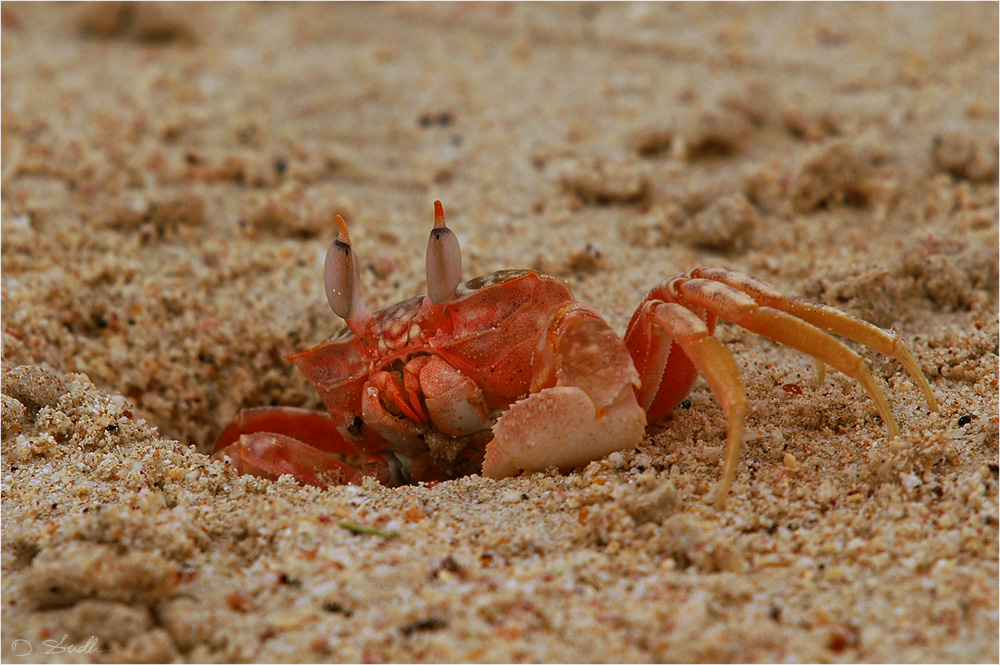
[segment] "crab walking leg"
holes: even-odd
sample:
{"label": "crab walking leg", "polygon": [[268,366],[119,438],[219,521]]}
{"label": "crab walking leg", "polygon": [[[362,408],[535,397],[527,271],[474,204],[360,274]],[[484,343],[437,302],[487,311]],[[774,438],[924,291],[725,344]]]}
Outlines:
{"label": "crab walking leg", "polygon": [[[633,315],[624,335],[624,342],[641,378],[641,386],[636,391],[639,404],[647,413],[647,424],[652,424],[661,420],[686,398],[699,375],[698,369],[673,340],[668,330],[651,319],[651,303],[671,302],[672,293],[665,288],[653,290],[642,302]],[[711,315],[711,320],[703,320],[703,324],[711,334],[714,329],[715,316]],[[696,312],[689,312],[701,321]]]}
{"label": "crab walking leg", "polygon": [[269,432],[257,432],[243,435],[234,443],[213,454],[211,460],[228,462],[240,474],[248,474],[273,480],[282,475],[291,475],[300,483],[325,488],[334,485],[347,484],[358,480],[363,473],[327,453],[286,435]]}
{"label": "crab walking leg", "polygon": [[287,406],[285,407],[265,407],[242,410],[232,422],[220,433],[215,442],[213,452],[218,452],[237,441],[244,435],[262,432],[279,432],[321,451],[349,455],[356,455],[360,452],[354,445],[346,440],[333,419],[327,412]]}
{"label": "crab walking leg", "polygon": [[816,367],[817,377],[817,385],[820,386],[825,382],[826,372],[826,365],[822,361],[817,358],[814,358],[815,363]]}
{"label": "crab walking leg", "polygon": [[[727,421],[727,434],[726,451],[722,475],[716,494],[715,507],[720,510],[724,508],[731,484],[734,478],[741,447],[745,415],[747,405],[744,388],[735,362],[731,355],[713,335],[703,320],[680,304],[649,301],[644,306],[646,318],[651,324],[660,328],[672,341],[678,345],[700,374],[704,376],[714,394],[719,401]],[[659,378],[650,376],[648,380],[658,382]],[[643,384],[648,378],[642,375]],[[670,377],[665,375],[664,380],[669,381]]]}
{"label": "crab walking leg", "polygon": [[929,382],[903,343],[894,335],[868,322],[831,307],[804,298],[786,296],[761,280],[740,272],[724,269],[698,269],[691,272],[692,277],[708,279],[726,284],[748,295],[760,305],[783,311],[826,331],[857,342],[898,360],[918,385],[930,409],[934,412],[939,408]]}
{"label": "crab walking leg", "polygon": [[493,427],[494,439],[486,446],[483,476],[499,478],[556,467],[564,471],[640,443],[644,435],[646,415],[636,401],[635,390],[639,383],[638,375],[625,346],[606,322],[592,310],[575,302],[568,302],[556,310],[546,329],[541,334],[535,351],[531,394],[511,406]]}
{"label": "crab walking leg", "polygon": [[815,326],[788,313],[769,307],[759,305],[748,295],[726,284],[699,278],[679,282],[676,288],[682,302],[702,307],[722,318],[777,342],[797,349],[822,361],[861,383],[873,400],[880,415],[887,425],[891,436],[898,436],[899,430],[888,403],[863,359],[844,344]]}
{"label": "crab walking leg", "polygon": [[354,481],[359,477],[360,471],[339,460],[336,454],[356,456],[361,453],[344,438],[333,419],[327,413],[291,407],[272,407],[244,410],[218,437],[211,459],[228,462],[239,473],[274,479],[283,474],[293,475],[298,482],[322,487]]}

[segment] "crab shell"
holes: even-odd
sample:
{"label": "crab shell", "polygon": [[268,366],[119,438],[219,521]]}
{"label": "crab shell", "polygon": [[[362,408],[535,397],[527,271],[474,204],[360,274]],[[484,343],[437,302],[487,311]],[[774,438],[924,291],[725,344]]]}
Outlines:
{"label": "crab shell", "polygon": [[[631,396],[639,378],[623,345],[599,316],[575,302],[568,287],[559,280],[534,271],[506,270],[479,277],[460,285],[454,297],[444,306],[437,306],[421,295],[374,313],[376,334],[360,338],[345,327],[319,346],[288,356],[317,389],[340,435],[361,453],[400,462],[405,472],[380,478],[392,484],[417,480],[434,480],[481,472],[487,445],[505,428],[509,435],[494,443],[487,475],[511,475],[527,467],[536,471],[553,465],[565,469],[594,458],[593,445],[577,441],[564,442],[579,449],[579,454],[567,455],[566,450],[538,450],[539,437],[522,438],[517,423],[531,420],[531,429],[538,430],[540,417],[559,425],[568,435],[573,433],[550,408],[560,409],[559,400],[574,402],[592,399],[576,386],[572,395],[564,394],[567,389],[549,391],[547,404],[537,400],[504,418],[502,427],[496,421],[511,405],[527,396],[535,376],[535,390],[556,386],[567,365],[573,365],[574,383],[582,374],[605,382],[608,377],[592,371],[593,360],[606,361],[609,354],[620,377],[611,395],[601,396],[601,386],[591,386],[599,402],[589,407],[591,413],[624,397],[629,404],[627,436],[640,440],[646,417]],[[462,436],[448,435],[453,415],[448,409],[459,410],[465,397],[459,387],[430,414],[429,423],[418,423],[400,416],[394,426],[404,423],[429,449],[430,459],[420,450],[409,450],[404,443],[388,441],[365,415],[364,399],[372,376],[383,370],[400,375],[406,364],[422,356],[436,356],[446,361],[480,389],[490,416],[485,428]],[[591,360],[567,357],[564,347],[551,355],[546,347],[581,343],[580,335],[602,342]],[[584,438],[605,436],[590,423],[580,423]],[[554,319],[562,315],[573,320],[560,328]],[[558,357],[560,367],[544,365]],[[620,427],[621,423],[609,418],[608,425]],[[579,331],[576,340],[566,329]],[[550,447],[561,447],[557,440]]]}

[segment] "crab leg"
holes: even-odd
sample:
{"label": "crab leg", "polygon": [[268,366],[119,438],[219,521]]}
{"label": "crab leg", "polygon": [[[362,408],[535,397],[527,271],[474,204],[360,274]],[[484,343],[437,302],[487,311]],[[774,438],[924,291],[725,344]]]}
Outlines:
{"label": "crab leg", "polygon": [[222,431],[215,444],[212,460],[228,461],[240,474],[248,473],[273,479],[284,474],[292,475],[301,483],[324,487],[356,481],[360,472],[339,459],[337,455],[357,456],[361,453],[343,437],[334,421],[327,413],[292,407],[275,407],[244,410]]}
{"label": "crab leg", "polygon": [[[717,339],[713,337],[710,328],[699,316],[679,304],[652,300],[644,304],[632,330],[652,330],[660,334],[653,338],[653,343],[660,347],[649,351],[661,353],[676,343],[698,373],[703,375],[720,403],[727,420],[727,442],[722,476],[716,494],[715,507],[723,509],[734,476],[741,447],[745,414],[747,406],[744,388],[736,364],[731,355]],[[640,369],[643,385],[650,384],[654,394],[660,383],[662,372],[655,364],[646,365],[645,373]],[[637,336],[633,334],[629,340],[634,340]]]}
{"label": "crab leg", "polygon": [[898,360],[918,385],[930,409],[936,411],[938,406],[930,384],[909,352],[896,336],[868,322],[831,307],[800,297],[786,296],[764,282],[749,275],[726,269],[698,269],[691,272],[692,277],[700,277],[723,283],[739,290],[753,298],[758,304],[783,311],[826,331],[852,340]]}
{"label": "crab leg", "polygon": [[[659,325],[650,318],[649,304],[656,302],[672,302],[676,299],[664,285],[653,289],[636,310],[626,330],[624,341],[641,378],[641,386],[636,390],[639,403],[647,414],[647,423],[652,424],[662,419],[688,395],[700,371],[674,342],[669,326]],[[709,334],[714,332],[716,318],[714,314],[702,312],[691,312],[707,327]]]}
{"label": "crab leg", "polygon": [[681,281],[676,288],[683,302],[704,308],[746,329],[788,346],[795,348],[816,358],[858,381],[865,389],[873,400],[880,415],[887,425],[891,436],[898,436],[899,430],[888,403],[862,357],[842,343],[813,325],[792,315],[770,307],[760,306],[749,296],[725,284],[700,278]]}

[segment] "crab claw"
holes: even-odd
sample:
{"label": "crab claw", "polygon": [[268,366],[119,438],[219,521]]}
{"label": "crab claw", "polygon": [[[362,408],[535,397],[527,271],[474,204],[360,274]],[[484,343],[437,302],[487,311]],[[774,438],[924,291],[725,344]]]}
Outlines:
{"label": "crab claw", "polygon": [[642,440],[646,423],[645,413],[636,401],[635,390],[639,385],[639,376],[622,342],[606,322],[594,311],[578,303],[569,302],[556,311],[540,338],[535,351],[531,394],[511,406],[493,427],[494,439],[486,446],[483,476],[499,478],[556,467],[564,471],[637,444]]}

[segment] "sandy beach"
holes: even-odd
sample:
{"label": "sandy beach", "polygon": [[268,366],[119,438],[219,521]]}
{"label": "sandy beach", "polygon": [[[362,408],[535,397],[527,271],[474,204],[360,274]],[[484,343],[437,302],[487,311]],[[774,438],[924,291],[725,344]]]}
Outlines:
{"label": "sandy beach", "polygon": [[[998,662],[998,13],[997,4],[391,4],[3,3],[2,12],[2,655],[3,662],[495,662]],[[867,320],[899,336],[929,380],[941,408],[933,413],[899,362],[856,344],[891,405],[902,434],[893,439],[858,382],[833,371],[819,384],[812,358],[725,323],[715,335],[735,357],[750,400],[744,448],[726,510],[712,507],[725,441],[725,418],[705,381],[641,443],[564,475],[553,470],[499,481],[475,477],[392,489],[373,482],[328,490],[243,476],[207,457],[216,434],[242,408],[275,405],[321,408],[320,398],[284,355],[319,344],[341,325],[323,295],[323,260],[340,213],[349,223],[368,304],[379,309],[425,291],[424,252],[437,198],[461,244],[466,278],[508,268],[534,268],[564,280],[620,333],[650,287],[695,267],[731,267]]]}

